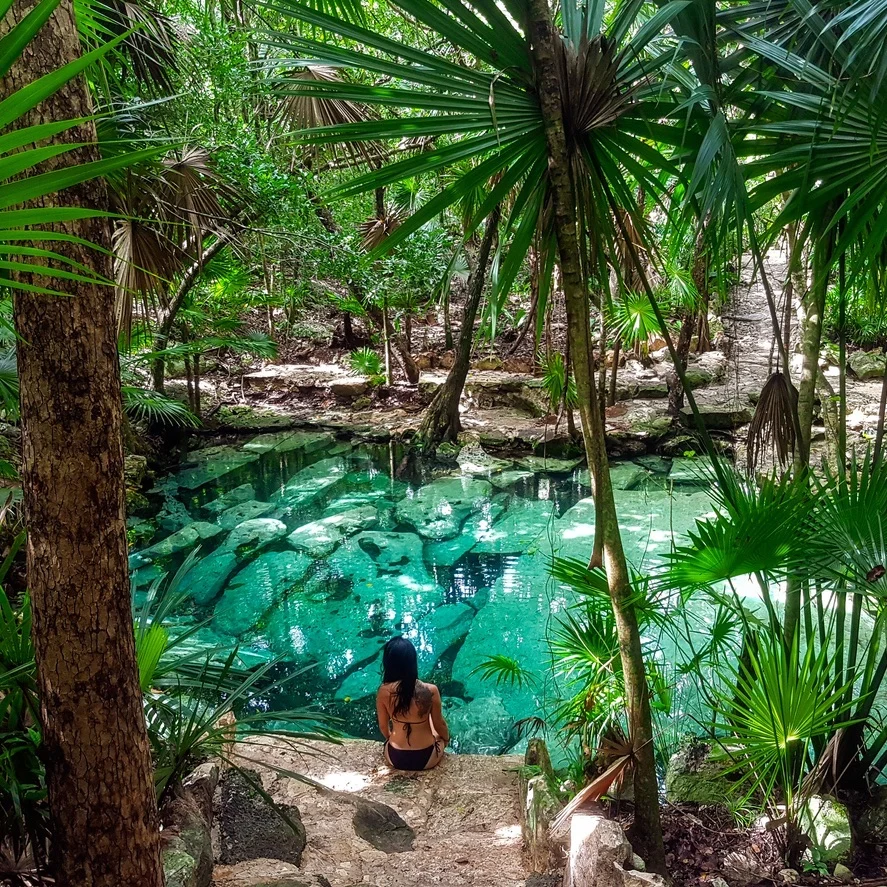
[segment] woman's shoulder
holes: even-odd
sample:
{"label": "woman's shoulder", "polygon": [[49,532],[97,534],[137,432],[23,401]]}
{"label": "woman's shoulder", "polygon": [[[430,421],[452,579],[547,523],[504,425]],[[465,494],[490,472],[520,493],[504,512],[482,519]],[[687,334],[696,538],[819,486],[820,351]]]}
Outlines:
{"label": "woman's shoulder", "polygon": [[429,682],[419,681],[418,683],[433,696],[438,696],[440,695],[438,687],[434,684]]}

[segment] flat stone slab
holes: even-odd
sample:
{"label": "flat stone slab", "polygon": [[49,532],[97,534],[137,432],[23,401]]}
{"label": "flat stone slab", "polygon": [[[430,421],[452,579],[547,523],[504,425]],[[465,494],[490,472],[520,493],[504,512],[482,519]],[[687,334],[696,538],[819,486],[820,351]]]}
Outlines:
{"label": "flat stone slab", "polygon": [[256,496],[255,490],[252,484],[246,483],[237,487],[217,498],[209,501],[202,505],[201,509],[205,514],[216,515],[221,513],[240,503],[250,500],[254,500]]}
{"label": "flat stone slab", "polygon": [[[529,876],[523,865],[517,777],[522,758],[448,754],[440,766],[428,772],[409,774],[395,772],[382,760],[381,743],[347,740],[341,745],[302,743],[302,753],[280,743],[268,741],[243,747],[242,753],[251,760],[307,775],[325,787],[321,791],[262,767],[263,786],[277,802],[298,806],[308,837],[300,868],[285,869],[266,860],[214,868],[215,887],[256,887],[266,885],[305,884],[327,883],[333,887],[353,887],[358,884],[422,887],[524,887]],[[414,833],[413,848],[389,853],[360,837],[355,828],[355,818],[364,819],[365,804],[385,806],[385,821],[401,822]]]}
{"label": "flat stone slab", "polygon": [[562,474],[569,474],[585,461],[580,458],[561,459],[541,456],[526,456],[516,461],[518,467],[537,473]]}
{"label": "flat stone slab", "polygon": [[293,513],[297,513],[301,510],[311,505],[323,496],[332,493],[334,489],[344,482],[346,474],[345,461],[339,457],[332,457],[317,462],[301,470],[291,477],[275,497],[276,502]]}
{"label": "flat stone slab", "polygon": [[231,507],[220,514],[218,522],[223,529],[230,530],[247,521],[265,516],[275,508],[274,504],[253,500],[247,500]]}
{"label": "flat stone slab", "polygon": [[189,490],[196,490],[217,480],[241,468],[245,465],[255,461],[259,458],[259,454],[246,452],[232,447],[219,446],[193,452],[188,455],[190,459],[199,465],[180,472],[176,475],[176,481],[180,487]]}
{"label": "flat stone slab", "polygon": [[218,525],[201,522],[194,522],[173,533],[154,545],[137,553],[140,563],[148,563],[169,557],[196,547],[200,542],[213,538],[224,531]]}

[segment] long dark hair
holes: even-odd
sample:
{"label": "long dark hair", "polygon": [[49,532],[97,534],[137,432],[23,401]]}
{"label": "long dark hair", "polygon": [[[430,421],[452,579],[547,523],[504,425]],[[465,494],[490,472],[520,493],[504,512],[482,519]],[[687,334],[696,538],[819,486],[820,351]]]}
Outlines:
{"label": "long dark hair", "polygon": [[393,710],[394,715],[407,713],[412,703],[418,678],[418,666],[416,649],[410,641],[403,637],[394,637],[387,642],[384,648],[382,660],[383,672],[383,683],[395,683],[396,687],[393,692],[397,700]]}

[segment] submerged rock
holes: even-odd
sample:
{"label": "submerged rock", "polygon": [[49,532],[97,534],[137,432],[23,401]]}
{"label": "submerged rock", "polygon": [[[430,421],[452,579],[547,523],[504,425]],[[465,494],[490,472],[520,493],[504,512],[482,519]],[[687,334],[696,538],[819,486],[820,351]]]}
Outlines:
{"label": "submerged rock", "polygon": [[297,552],[269,552],[261,556],[240,571],[229,583],[215,608],[213,623],[214,628],[223,634],[238,637],[257,625],[261,618],[298,582],[303,578],[312,562],[306,555]]}
{"label": "submerged rock", "polygon": [[346,537],[362,530],[372,529],[378,522],[378,513],[375,507],[368,505],[363,506],[340,512],[313,522],[303,525],[290,534],[286,539],[291,547],[305,552],[315,558],[322,558],[332,553]]}
{"label": "submerged rock", "polygon": [[272,518],[257,518],[240,523],[228,536],[223,545],[223,549],[236,551],[240,556],[260,550],[286,534],[287,530],[286,526],[282,521]]}
{"label": "submerged rock", "polygon": [[444,713],[453,738],[452,742],[453,748],[458,754],[503,754],[513,747],[519,738],[512,715],[505,709],[501,697],[488,690],[489,695],[479,697],[468,702],[454,697],[444,697]]}
{"label": "submerged rock", "polygon": [[401,500],[396,507],[396,515],[398,520],[413,527],[424,538],[434,541],[439,541],[455,537],[468,517],[482,508],[491,495],[493,486],[485,480],[464,478],[444,478],[421,487],[414,497]]}
{"label": "submerged rock", "polygon": [[505,514],[488,529],[478,534],[477,543],[471,548],[475,553],[482,554],[517,555],[532,552],[537,542],[549,527],[553,525],[554,517],[553,503],[542,500],[533,500],[514,498]]}
{"label": "submerged rock", "polygon": [[234,552],[229,550],[221,550],[213,553],[197,561],[195,565],[186,573],[181,582],[181,589],[190,595],[198,605],[204,606],[212,602],[221,592],[229,578],[236,568],[239,562],[238,558]]}
{"label": "submerged rock", "polygon": [[265,453],[273,451],[277,453],[300,451],[310,454],[326,447],[333,439],[333,435],[328,432],[304,431],[284,431],[280,432],[261,434],[244,444],[243,449],[249,451],[257,453]]}
{"label": "submerged rock", "polygon": [[518,470],[506,470],[494,475],[489,478],[491,484],[496,488],[502,490],[507,489],[528,480],[532,479],[534,475],[531,471],[516,469]]}
{"label": "submerged rock", "polygon": [[536,473],[559,474],[569,474],[577,468],[583,462],[583,458],[571,458],[563,459],[540,456],[526,456],[516,461],[518,466]]}
{"label": "submerged rock", "polygon": [[166,558],[178,553],[189,550],[197,546],[201,541],[213,538],[222,532],[222,528],[216,525],[200,522],[195,522],[179,530],[152,546],[138,553],[141,563],[148,563]]}
{"label": "submerged rock", "polygon": [[344,481],[346,472],[345,461],[340,457],[332,457],[319,461],[308,467],[303,469],[290,478],[276,497],[276,501],[290,511],[302,509],[313,503],[322,496],[330,493]]}
{"label": "submerged rock", "polygon": [[458,536],[444,541],[427,543],[425,549],[429,562],[438,566],[452,566],[480,542],[488,537],[492,530],[494,524],[506,509],[502,504],[495,502],[490,502],[484,509],[467,520]]}
{"label": "submerged rock", "polygon": [[[306,845],[306,833],[297,807],[293,805],[278,805],[277,813],[253,786],[262,784],[259,774],[252,770],[241,771],[232,769],[225,773],[220,786],[217,814],[219,833],[219,862],[226,865],[257,859],[274,859],[299,865]],[[288,822],[281,817],[282,812]]]}
{"label": "submerged rock", "polygon": [[190,454],[191,459],[199,464],[196,467],[184,470],[177,475],[176,479],[179,486],[188,490],[196,490],[258,459],[258,454],[241,451],[233,447],[219,446],[197,451]]}
{"label": "submerged rock", "polygon": [[231,507],[222,512],[218,519],[219,525],[224,529],[231,530],[248,520],[259,518],[274,510],[275,506],[269,503],[252,500],[247,500]]}
{"label": "submerged rock", "polygon": [[201,510],[206,514],[217,515],[238,504],[247,501],[255,499],[256,495],[255,490],[252,484],[246,483],[237,487],[217,498],[207,502],[201,506]]}

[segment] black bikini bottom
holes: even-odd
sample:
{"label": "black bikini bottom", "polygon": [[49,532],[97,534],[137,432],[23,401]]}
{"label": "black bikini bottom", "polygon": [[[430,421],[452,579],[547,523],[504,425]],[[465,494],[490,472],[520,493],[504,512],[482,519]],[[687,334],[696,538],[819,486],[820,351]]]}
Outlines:
{"label": "black bikini bottom", "polygon": [[424,749],[407,750],[394,747],[390,743],[386,743],[389,760],[395,769],[407,771],[423,771],[437,748],[436,743]]}

